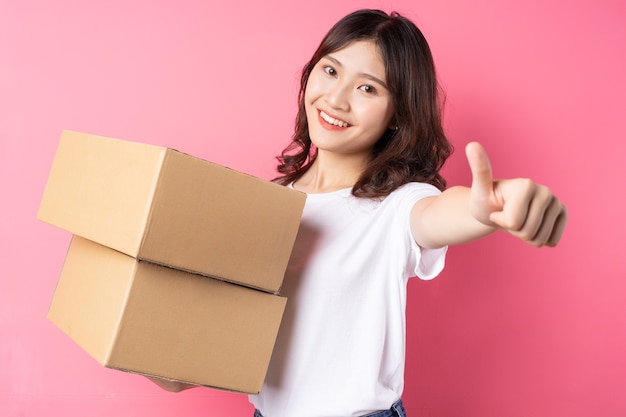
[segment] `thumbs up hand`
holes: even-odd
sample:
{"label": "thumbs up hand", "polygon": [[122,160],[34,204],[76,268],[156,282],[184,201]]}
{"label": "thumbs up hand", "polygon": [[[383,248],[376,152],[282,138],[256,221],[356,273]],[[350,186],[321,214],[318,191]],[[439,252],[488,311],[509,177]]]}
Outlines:
{"label": "thumbs up hand", "polygon": [[545,245],[552,247],[558,243],[563,233],[567,218],[567,210],[546,186],[535,183],[528,179],[520,179],[494,180],[488,156],[483,147],[479,143],[473,142],[466,146],[466,156],[472,172],[472,184],[470,194],[470,214],[480,222],[486,225],[500,228],[538,248]]}

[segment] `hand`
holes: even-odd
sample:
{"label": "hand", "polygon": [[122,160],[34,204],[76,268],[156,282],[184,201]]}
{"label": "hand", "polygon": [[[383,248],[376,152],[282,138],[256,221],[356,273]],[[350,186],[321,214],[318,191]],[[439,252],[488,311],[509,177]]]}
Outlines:
{"label": "hand", "polygon": [[479,143],[474,142],[467,145],[466,154],[473,175],[470,199],[470,213],[481,223],[503,229],[515,236],[537,247],[546,245],[552,247],[558,243],[563,233],[567,218],[567,210],[546,186],[535,183],[528,179],[520,179],[494,180],[489,159],[485,150]]}

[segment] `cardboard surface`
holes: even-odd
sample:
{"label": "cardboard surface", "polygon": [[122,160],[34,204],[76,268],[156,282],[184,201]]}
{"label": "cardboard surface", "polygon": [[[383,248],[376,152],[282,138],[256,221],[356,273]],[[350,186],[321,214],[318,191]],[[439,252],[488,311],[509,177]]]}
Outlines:
{"label": "cardboard surface", "polygon": [[258,393],[263,383],[286,302],[283,297],[225,282],[141,261],[78,236],[74,236],[47,317],[87,352],[106,367],[244,393]]}
{"label": "cardboard surface", "polygon": [[218,278],[278,294],[297,232],[306,194],[170,149],[64,130],[61,138],[38,213],[39,219],[136,258],[179,269]]}

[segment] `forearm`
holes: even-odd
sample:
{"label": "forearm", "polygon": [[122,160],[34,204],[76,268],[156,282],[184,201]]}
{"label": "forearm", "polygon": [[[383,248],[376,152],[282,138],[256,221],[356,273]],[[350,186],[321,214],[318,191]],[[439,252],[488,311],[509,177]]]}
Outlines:
{"label": "forearm", "polygon": [[419,245],[424,248],[434,248],[465,243],[478,239],[496,231],[496,227],[489,226],[480,222],[470,214],[470,188],[458,186],[447,189],[439,196],[425,199],[417,203],[411,212],[411,226],[414,238]]}

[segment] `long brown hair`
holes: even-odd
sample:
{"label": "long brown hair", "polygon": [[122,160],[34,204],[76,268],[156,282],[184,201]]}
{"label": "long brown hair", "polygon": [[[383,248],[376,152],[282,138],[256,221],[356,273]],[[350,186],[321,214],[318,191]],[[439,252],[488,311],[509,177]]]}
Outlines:
{"label": "long brown hair", "polygon": [[372,40],[377,44],[385,64],[386,81],[393,99],[397,129],[387,130],[374,146],[369,163],[352,189],[353,196],[369,198],[384,197],[402,185],[413,181],[430,183],[443,191],[447,183],[439,172],[452,152],[452,146],[445,136],[442,125],[440,92],[431,51],[421,31],[408,19],[395,12],[389,15],[379,10],[359,10],[348,15],[335,24],[324,38],[311,59],[303,68],[298,99],[299,105],[294,134],[290,143],[277,158],[279,162],[277,169],[281,175],[275,181],[285,185],[300,178],[316,158],[317,152],[310,139],[304,101],[304,94],[311,71],[321,58],[359,40]]}

